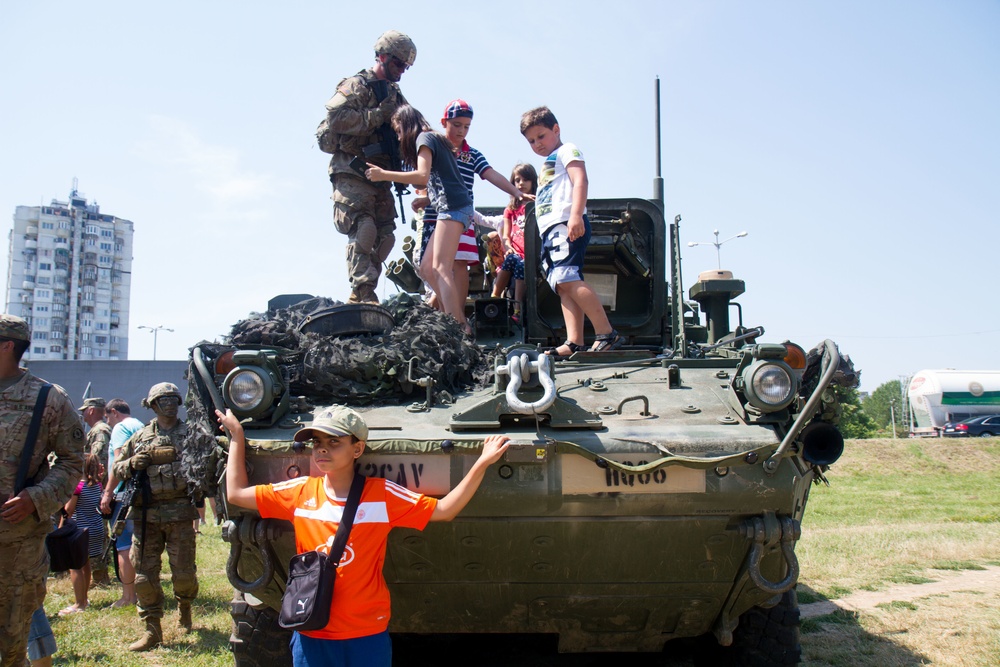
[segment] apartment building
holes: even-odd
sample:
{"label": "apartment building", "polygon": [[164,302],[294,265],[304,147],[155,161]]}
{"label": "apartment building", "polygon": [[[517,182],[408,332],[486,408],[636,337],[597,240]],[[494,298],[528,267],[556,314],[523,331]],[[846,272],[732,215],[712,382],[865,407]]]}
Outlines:
{"label": "apartment building", "polygon": [[126,360],[128,356],[129,308],[134,225],[131,221],[101,212],[97,202],[90,203],[78,192],[75,184],[67,201],[52,200],[49,206],[17,206],[10,235],[5,312],[25,318],[31,325],[33,339],[24,359],[32,360]]}

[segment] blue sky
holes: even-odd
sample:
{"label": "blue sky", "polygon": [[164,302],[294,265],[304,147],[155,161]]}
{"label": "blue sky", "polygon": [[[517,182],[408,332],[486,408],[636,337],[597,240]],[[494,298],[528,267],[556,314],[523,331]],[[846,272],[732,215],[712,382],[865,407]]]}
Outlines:
{"label": "blue sky", "polygon": [[[388,27],[408,33],[419,47],[416,63],[400,82],[406,97],[432,119],[455,96],[468,100],[476,112],[469,140],[505,175],[517,161],[538,161],[516,129],[523,110],[545,103],[557,113],[565,139],[578,143],[587,160],[592,197],[652,196],[654,78],[661,77],[664,172],[667,216],[682,215],[682,243],[750,233],[722,246],[722,265],[748,284],[742,303],[745,324],[765,326],[768,341],[790,339],[808,347],[832,337],[862,370],[863,391],[924,368],[997,368],[1000,313],[994,302],[1000,163],[1000,3],[990,1],[684,2],[379,3],[379,15],[360,2],[179,2],[168,3],[100,2],[6,3],[0,28],[0,212],[9,231],[14,208],[66,197],[75,176],[82,193],[110,213],[136,222],[129,357],[152,358],[152,336],[137,325],[170,327],[158,335],[157,358],[185,358],[192,343],[217,338],[274,294],[300,291],[345,299],[344,238],[333,230],[325,156],[315,147],[313,133],[339,80],[371,64],[373,41]],[[685,248],[684,288],[717,263],[713,247]],[[501,205],[506,195],[480,182],[477,205]]]}

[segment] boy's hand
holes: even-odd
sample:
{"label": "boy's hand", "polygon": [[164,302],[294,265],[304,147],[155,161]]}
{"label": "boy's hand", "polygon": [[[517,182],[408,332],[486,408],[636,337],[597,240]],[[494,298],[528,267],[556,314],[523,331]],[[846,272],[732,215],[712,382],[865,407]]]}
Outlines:
{"label": "boy's hand", "polygon": [[489,465],[498,461],[507,448],[510,440],[509,436],[503,435],[490,435],[485,439],[480,460]]}
{"label": "boy's hand", "polygon": [[215,410],[216,416],[220,424],[220,430],[227,430],[233,437],[244,432],[241,424],[229,408],[224,415],[220,410]]}
{"label": "boy's hand", "polygon": [[413,198],[411,202],[411,209],[415,212],[419,212],[427,207],[430,203],[429,197],[425,196],[418,196]]}
{"label": "boy's hand", "polygon": [[570,241],[574,241],[583,236],[585,232],[585,227],[582,215],[571,215],[567,225],[568,237]]}

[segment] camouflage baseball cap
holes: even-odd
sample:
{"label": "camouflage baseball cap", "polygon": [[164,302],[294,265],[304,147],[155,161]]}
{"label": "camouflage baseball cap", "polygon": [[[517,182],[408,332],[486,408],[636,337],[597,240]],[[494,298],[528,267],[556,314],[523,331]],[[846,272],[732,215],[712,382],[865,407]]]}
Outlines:
{"label": "camouflage baseball cap", "polygon": [[376,55],[387,54],[394,56],[408,65],[406,66],[412,66],[415,60],[416,54],[416,48],[414,43],[407,35],[395,30],[388,30],[379,37],[374,46]]}
{"label": "camouflage baseball cap", "polygon": [[0,337],[4,337],[15,340],[30,341],[30,330],[26,321],[19,317],[8,314],[2,314],[0,317]]}
{"label": "camouflage baseball cap", "polygon": [[94,397],[85,399],[81,407],[77,409],[82,412],[91,407],[98,408],[106,408],[106,403],[105,399],[98,397]]}
{"label": "camouflage baseball cap", "polygon": [[337,437],[345,435],[351,435],[361,440],[367,440],[368,434],[368,428],[362,417],[352,409],[342,406],[334,406],[324,409],[315,415],[312,425],[299,430],[294,437],[295,441],[299,442],[313,438],[313,430]]}

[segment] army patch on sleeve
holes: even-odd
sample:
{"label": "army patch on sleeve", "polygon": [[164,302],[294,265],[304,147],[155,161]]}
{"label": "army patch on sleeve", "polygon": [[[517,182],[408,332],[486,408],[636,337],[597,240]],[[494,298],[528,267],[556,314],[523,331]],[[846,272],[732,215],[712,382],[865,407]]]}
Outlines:
{"label": "army patch on sleeve", "polygon": [[84,433],[82,428],[78,426],[74,428],[71,436],[73,440],[84,440]]}

